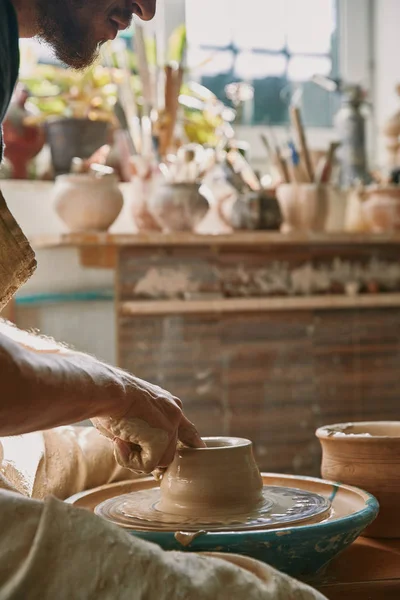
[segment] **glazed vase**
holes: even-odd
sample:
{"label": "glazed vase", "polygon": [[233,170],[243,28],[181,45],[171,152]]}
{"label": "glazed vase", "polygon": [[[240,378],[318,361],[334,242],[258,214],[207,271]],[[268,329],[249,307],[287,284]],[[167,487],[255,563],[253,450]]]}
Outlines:
{"label": "glazed vase", "polygon": [[377,498],[380,506],[380,510],[377,518],[367,529],[363,535],[367,537],[382,538],[400,538],[400,422],[359,422],[361,423],[342,424],[323,427],[317,430],[316,434],[320,441],[323,454],[321,472],[324,479],[352,485],[367,491]]}
{"label": "glazed vase", "polygon": [[69,174],[57,177],[53,192],[53,205],[57,214],[72,232],[93,231],[106,231],[114,222],[118,216],[123,206],[123,197],[118,185],[118,180],[114,175],[108,175],[97,178],[88,174]]}
{"label": "glazed vase", "polygon": [[205,217],[209,209],[209,202],[206,197],[204,187],[199,184],[193,183],[164,183],[158,186],[149,199],[148,204],[148,209],[155,220],[164,232],[193,231],[196,227]]}
{"label": "glazed vase", "polygon": [[174,460],[164,475],[161,484],[161,498],[158,509],[171,514],[201,517],[201,516],[239,514],[247,513],[257,508],[262,501],[262,494],[263,482],[254,458],[252,444],[249,440],[238,438],[209,437],[204,439],[207,448],[184,448],[178,449]]}

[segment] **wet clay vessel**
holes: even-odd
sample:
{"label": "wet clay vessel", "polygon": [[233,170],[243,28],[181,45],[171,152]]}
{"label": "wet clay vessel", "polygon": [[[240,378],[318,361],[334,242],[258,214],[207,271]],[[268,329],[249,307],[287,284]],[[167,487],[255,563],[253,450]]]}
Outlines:
{"label": "wet clay vessel", "polygon": [[400,422],[359,422],[326,426],[317,430],[316,434],[321,443],[323,452],[322,467],[322,477],[328,479],[354,485],[366,490],[375,496],[379,502],[380,508],[378,517],[366,531],[364,536],[379,538],[400,538]]}
{"label": "wet clay vessel", "polygon": [[158,506],[159,510],[170,514],[206,516],[213,514],[244,513],[252,511],[262,503],[263,499],[262,491],[263,483],[253,455],[252,444],[249,440],[238,438],[215,438],[203,438],[208,448],[201,448],[197,449],[187,448],[178,449],[173,462],[164,475],[160,486],[161,498]]}
{"label": "wet clay vessel", "polygon": [[284,524],[320,520],[330,511],[330,502],[317,494],[296,489],[264,485],[253,456],[252,443],[247,439],[228,437],[203,438],[206,448],[178,448],[174,461],[165,473],[159,488],[139,491],[112,499],[96,507],[97,514],[123,527],[148,529],[159,531],[183,531],[195,533],[201,530],[235,530],[269,528],[279,523]]}

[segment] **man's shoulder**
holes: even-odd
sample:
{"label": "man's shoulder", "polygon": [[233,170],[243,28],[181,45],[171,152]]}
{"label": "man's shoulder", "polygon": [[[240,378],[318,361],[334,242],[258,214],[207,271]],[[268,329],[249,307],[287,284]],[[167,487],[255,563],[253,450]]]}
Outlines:
{"label": "man's shoulder", "polygon": [[[19,57],[18,24],[15,12],[10,0],[0,0],[0,127],[4,118],[11,99],[18,75],[19,63]],[[0,162],[2,153],[1,142],[1,131],[0,134]]]}

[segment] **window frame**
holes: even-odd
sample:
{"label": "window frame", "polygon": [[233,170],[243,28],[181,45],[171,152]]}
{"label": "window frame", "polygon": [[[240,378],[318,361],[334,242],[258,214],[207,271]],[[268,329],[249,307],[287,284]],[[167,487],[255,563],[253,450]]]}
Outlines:
{"label": "window frame", "polygon": [[[339,71],[343,79],[350,82],[359,83],[369,90],[372,98],[373,90],[373,0],[339,0],[339,26],[341,34],[339,41]],[[236,127],[238,137],[249,144],[251,149],[251,158],[256,166],[265,160],[265,151],[260,139],[260,133],[264,130],[263,126],[251,125]],[[185,0],[159,0],[160,7],[165,17],[165,26],[167,34],[172,31],[174,24],[185,22]],[[314,147],[324,149],[335,136],[333,128],[309,128],[308,132],[310,144]],[[277,139],[286,135],[286,129],[282,127],[273,127]],[[372,118],[370,122],[371,131],[375,126]],[[369,135],[369,140],[374,136]],[[199,0],[189,0],[194,2]]]}

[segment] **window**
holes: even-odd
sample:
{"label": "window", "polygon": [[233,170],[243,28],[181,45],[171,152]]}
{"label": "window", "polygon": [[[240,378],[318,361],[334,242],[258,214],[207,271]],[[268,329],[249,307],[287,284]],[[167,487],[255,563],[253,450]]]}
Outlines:
{"label": "window", "polygon": [[339,0],[248,0],[244,2],[237,0],[186,0],[186,21],[189,47],[188,62],[194,76],[223,100],[227,101],[225,89],[228,83],[239,81],[250,83],[254,89],[254,97],[243,112],[242,124],[266,124],[284,126],[288,121],[287,107],[291,97],[297,90],[303,95],[302,106],[306,124],[313,127],[330,127],[338,105],[338,98],[319,88],[308,80],[316,73],[335,77],[339,75],[338,39],[339,35]]}

